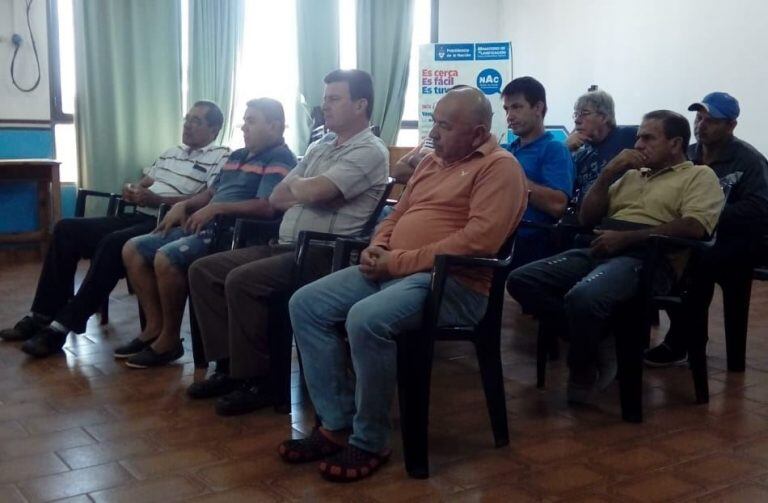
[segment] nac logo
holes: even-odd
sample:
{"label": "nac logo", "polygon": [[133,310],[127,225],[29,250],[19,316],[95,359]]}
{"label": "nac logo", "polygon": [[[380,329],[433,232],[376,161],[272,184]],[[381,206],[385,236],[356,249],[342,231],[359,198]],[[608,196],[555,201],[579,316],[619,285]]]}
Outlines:
{"label": "nac logo", "polygon": [[499,72],[492,68],[487,68],[480,72],[477,77],[477,87],[487,95],[497,94],[501,91],[502,78]]}

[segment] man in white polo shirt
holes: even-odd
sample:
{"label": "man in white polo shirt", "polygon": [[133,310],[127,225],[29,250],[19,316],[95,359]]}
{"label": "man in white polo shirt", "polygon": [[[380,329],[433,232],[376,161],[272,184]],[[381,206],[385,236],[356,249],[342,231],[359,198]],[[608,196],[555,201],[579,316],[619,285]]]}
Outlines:
{"label": "man in white polo shirt", "polygon": [[[128,239],[151,232],[156,224],[156,209],[161,203],[172,204],[192,196],[211,185],[228,156],[230,149],[213,144],[221,128],[224,118],[216,103],[200,101],[194,104],[184,119],[183,144],[163,152],[137,183],[125,185],[122,198],[139,206],[136,214],[95,218],[75,218],[62,220],[55,225],[51,244],[47,253],[30,313],[19,321],[13,328],[0,331],[0,338],[7,340],[25,340],[21,349],[32,356],[43,357],[60,351],[69,331],[84,332],[87,320],[108,297],[118,280],[125,275],[121,254],[122,247]],[[77,293],[73,295],[74,279],[78,261],[84,258],[91,259],[89,270]]]}

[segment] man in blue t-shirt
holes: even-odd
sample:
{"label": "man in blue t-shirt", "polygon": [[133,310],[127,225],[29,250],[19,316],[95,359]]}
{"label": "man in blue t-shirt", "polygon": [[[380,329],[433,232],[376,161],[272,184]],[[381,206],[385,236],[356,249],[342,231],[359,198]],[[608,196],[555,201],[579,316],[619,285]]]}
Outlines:
{"label": "man in blue t-shirt", "polygon": [[[547,110],[545,89],[542,84],[532,77],[520,77],[507,84],[501,93],[508,124],[518,138],[507,147],[522,165],[527,179],[529,191],[529,203],[523,219],[534,223],[554,224],[562,217],[571,196],[574,179],[574,168],[571,156],[565,144],[555,139],[553,135],[545,130],[544,119]],[[522,226],[518,232],[513,262],[516,267],[556,253],[551,243],[549,230]]]}
{"label": "man in blue t-shirt", "polygon": [[567,138],[566,144],[573,153],[573,159],[576,173],[571,206],[579,207],[582,200],[607,163],[623,150],[634,148],[637,132],[637,126],[616,126],[614,101],[606,91],[595,90],[586,93],[579,97],[574,106],[575,131]]}
{"label": "man in blue t-shirt", "polygon": [[242,129],[246,147],[232,153],[212,187],[192,198],[173,206],[152,234],[130,239],[123,249],[123,257],[129,279],[136,292],[146,317],[146,326],[137,338],[115,350],[115,358],[127,358],[126,364],[133,368],[144,368],[167,364],[181,357],[184,351],[180,338],[180,327],[188,291],[186,273],[193,261],[209,253],[215,218],[221,216],[242,216],[266,219],[274,217],[274,211],[269,202],[272,191],[296,164],[296,158],[285,144],[283,137],[285,122],[282,105],[269,97],[248,101]]}

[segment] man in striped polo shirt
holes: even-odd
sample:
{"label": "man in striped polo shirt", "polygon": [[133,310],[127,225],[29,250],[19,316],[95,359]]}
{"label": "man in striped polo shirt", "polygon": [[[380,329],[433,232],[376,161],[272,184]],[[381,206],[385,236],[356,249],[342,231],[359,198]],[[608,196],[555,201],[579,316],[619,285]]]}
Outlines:
{"label": "man in striped polo shirt", "polygon": [[187,296],[187,270],[193,261],[210,253],[215,217],[240,216],[263,219],[273,218],[275,212],[268,202],[272,191],[296,164],[296,158],[284,142],[285,117],[282,105],[269,97],[248,101],[242,128],[245,146],[231,154],[213,187],[187,200],[175,204],[157,228],[152,233],[129,240],[123,250],[123,257],[130,281],[134,287],[146,317],[146,326],[137,338],[115,350],[115,358],[127,358],[127,367],[144,368],[165,365],[181,357],[185,353],[180,338],[180,328]]}
{"label": "man in striped polo shirt", "polygon": [[[223,124],[223,116],[218,106],[211,102],[202,101],[195,103],[184,118],[183,144],[163,152],[138,182],[124,186],[123,199],[138,205],[137,214],[94,218],[77,218],[63,219],[55,225],[51,244],[47,253],[30,313],[12,328],[0,331],[0,338],[7,340],[26,340],[21,349],[34,357],[43,357],[60,351],[69,331],[84,332],[87,320],[106,300],[119,279],[125,275],[121,254],[122,247],[128,239],[150,232],[156,225],[156,209],[161,203],[172,204],[188,198],[211,185],[229,155],[229,149],[213,144]],[[89,270],[77,292],[73,297],[74,279],[78,261],[84,258],[91,259]]]}

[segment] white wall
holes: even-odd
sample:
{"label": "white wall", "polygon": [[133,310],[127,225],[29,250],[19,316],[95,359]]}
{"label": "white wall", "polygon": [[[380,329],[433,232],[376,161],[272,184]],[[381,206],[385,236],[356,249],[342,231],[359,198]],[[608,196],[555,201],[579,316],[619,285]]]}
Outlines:
{"label": "white wall", "polygon": [[768,78],[768,33],[765,22],[768,17],[768,3],[763,0],[741,0],[729,3],[718,0],[647,0],[640,2],[629,0],[508,0],[465,2],[441,0],[439,32],[459,41],[478,37],[486,25],[497,40],[511,40],[513,49],[513,72],[514,76],[531,75],[542,81],[547,89],[550,110],[546,123],[572,125],[571,114],[574,100],[593,83],[612,94],[616,102],[618,123],[637,124],[644,113],[653,109],[668,108],[692,116],[686,109],[688,105],[714,90],[728,91],[740,100],[742,112],[736,134],[768,154],[768,92],[764,91]]}
{"label": "white wall", "polygon": [[473,0],[469,2],[465,0],[439,0],[438,17],[438,42],[445,43],[451,43],[493,41],[499,41],[498,37],[500,2],[496,0]]}
{"label": "white wall", "polygon": [[37,72],[26,22],[24,0],[0,0],[0,119],[5,120],[17,119],[36,120],[50,120],[50,101],[48,67],[48,54],[46,0],[34,0],[31,11],[31,21],[41,65],[41,78],[39,86],[32,93],[23,93],[13,86],[10,73],[10,66],[14,48],[10,40],[13,33],[22,35],[23,42],[16,61],[16,79],[23,88],[29,87],[34,83]]}

